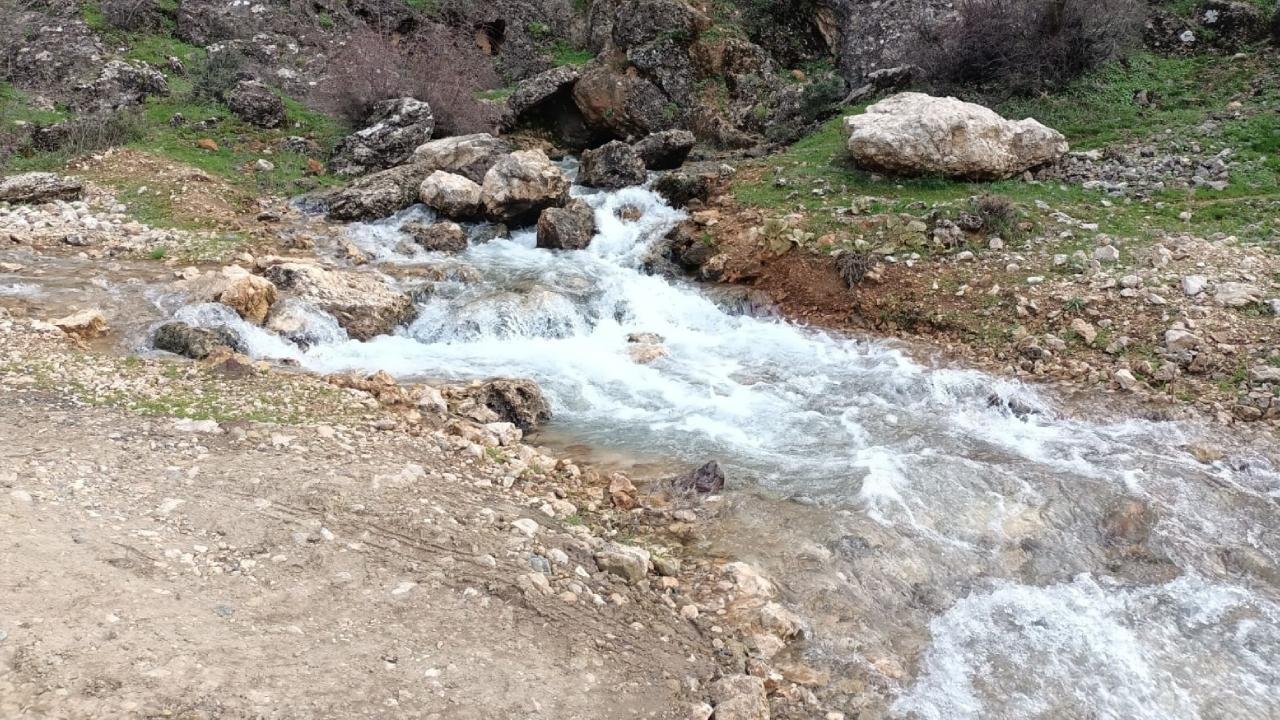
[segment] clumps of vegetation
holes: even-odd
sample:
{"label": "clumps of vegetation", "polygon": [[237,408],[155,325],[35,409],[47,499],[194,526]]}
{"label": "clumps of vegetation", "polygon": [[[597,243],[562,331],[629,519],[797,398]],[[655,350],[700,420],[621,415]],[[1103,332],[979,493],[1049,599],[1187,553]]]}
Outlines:
{"label": "clumps of vegetation", "polygon": [[842,280],[848,288],[852,289],[862,283],[869,271],[875,266],[875,256],[869,252],[847,251],[838,254],[835,259],[837,270]]}
{"label": "clumps of vegetation", "polygon": [[501,83],[490,59],[464,37],[439,27],[432,27],[400,39],[372,30],[362,30],[352,34],[332,62],[333,74],[321,87],[315,102],[325,109],[348,120],[354,126],[361,126],[375,105],[383,100],[408,96],[428,101],[435,115],[438,136],[493,131],[501,118],[492,106],[478,99],[484,91],[499,87]]}
{"label": "clumps of vegetation", "polygon": [[165,25],[166,16],[163,9],[153,0],[103,0],[98,6],[103,23],[111,27],[128,32],[148,33],[162,29]]}
{"label": "clumps of vegetation", "polygon": [[996,235],[1007,239],[1012,237],[1018,230],[1017,225],[1019,213],[1016,205],[1012,199],[1003,195],[988,193],[975,198],[974,205],[975,214],[982,222],[982,228],[988,235]]}
{"label": "clumps of vegetation", "polygon": [[218,103],[225,102],[227,94],[235,87],[246,69],[247,59],[241,52],[233,49],[224,49],[219,51],[210,53],[191,70],[191,96],[194,101]]}
{"label": "clumps of vegetation", "polygon": [[1142,0],[958,0],[953,17],[921,19],[912,59],[941,90],[975,89],[996,97],[1032,94],[1061,87],[1092,70],[1128,54],[1140,42],[1146,8]]}

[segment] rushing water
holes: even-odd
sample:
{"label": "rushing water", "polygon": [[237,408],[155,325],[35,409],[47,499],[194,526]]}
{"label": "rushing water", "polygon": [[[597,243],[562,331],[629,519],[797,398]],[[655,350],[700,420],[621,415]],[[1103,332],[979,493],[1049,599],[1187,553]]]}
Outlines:
{"label": "rushing water", "polygon": [[[398,230],[403,221],[432,219],[424,208],[349,229],[350,238],[420,300],[419,319],[393,336],[353,342],[323,313],[299,303],[290,309],[312,321],[305,348],[243,323],[224,307],[207,305],[182,308],[177,316],[196,324],[233,324],[260,357],[291,358],[313,371],[384,370],[401,377],[525,376],[538,380],[554,406],[556,433],[613,452],[678,458],[691,464],[717,457],[739,491],[733,503],[738,524],[720,539],[725,548],[762,565],[781,580],[788,601],[813,620],[810,660],[834,668],[834,685],[865,718],[1280,718],[1280,539],[1276,514],[1280,475],[1262,454],[1234,447],[1224,461],[1204,465],[1185,452],[1196,428],[1136,420],[1101,423],[1074,419],[1035,390],[975,372],[924,367],[889,345],[826,334],[775,319],[730,313],[697,286],[641,271],[650,246],[683,217],[644,188],[582,196],[595,207],[600,233],[584,252],[536,250],[531,230],[480,243],[455,256],[423,253]],[[627,337],[634,333],[657,333],[668,355],[647,365],[632,360]],[[425,263],[448,271],[430,286],[405,268]],[[641,210],[639,220],[620,219],[627,206]]]}

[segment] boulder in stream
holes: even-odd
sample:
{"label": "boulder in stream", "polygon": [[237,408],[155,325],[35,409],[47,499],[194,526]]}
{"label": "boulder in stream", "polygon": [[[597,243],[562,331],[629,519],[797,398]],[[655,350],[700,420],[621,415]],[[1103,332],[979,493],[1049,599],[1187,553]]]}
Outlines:
{"label": "boulder in stream", "polygon": [[401,229],[413,239],[415,243],[430,252],[461,252],[467,248],[467,238],[466,233],[462,227],[456,223],[446,221],[435,223],[410,222],[403,225]]}
{"label": "boulder in stream", "polygon": [[390,333],[397,327],[411,321],[416,315],[416,309],[408,295],[393,288],[378,276],[370,273],[327,269],[314,264],[302,262],[282,262],[265,268],[264,275],[287,295],[307,302],[332,315],[351,338],[366,341],[378,335]]}
{"label": "boulder in stream", "polygon": [[537,226],[537,247],[541,248],[565,250],[579,250],[588,247],[596,231],[596,227],[593,209],[582,199],[573,199],[563,208],[546,208],[540,215]]}
{"label": "boulder in stream", "polygon": [[642,185],[647,180],[647,171],[644,163],[634,149],[625,143],[615,140],[595,149],[584,151],[581,156],[581,163],[578,179],[581,184],[604,189],[616,190],[632,186]]}
{"label": "boulder in stream", "polygon": [[412,162],[426,167],[429,171],[441,171],[462,176],[476,183],[481,183],[490,169],[501,159],[511,153],[513,149],[507,141],[487,133],[481,133],[432,140],[416,148],[412,157]]}
{"label": "boulder in stream", "polygon": [[717,461],[713,460],[690,472],[672,479],[671,483],[674,489],[681,492],[695,492],[701,494],[711,494],[721,491],[725,484],[725,476]]}
{"label": "boulder in stream", "polygon": [[428,207],[446,217],[458,220],[472,219],[480,216],[482,211],[481,188],[477,183],[462,175],[438,170],[431,173],[421,184],[419,190],[419,198]]}
{"label": "boulder in stream", "polygon": [[155,332],[152,345],[157,349],[198,360],[209,357],[218,347],[224,347],[239,351],[243,350],[242,342],[235,332],[226,327],[208,328],[198,328],[179,321],[173,321],[160,326]]}
{"label": "boulder in stream", "polygon": [[327,196],[329,219],[349,222],[385,218],[412,205],[418,198],[420,186],[432,169],[424,164],[411,163],[376,172],[359,178],[347,186],[337,190]]}
{"label": "boulder in stream", "polygon": [[543,209],[562,206],[569,200],[570,181],[561,169],[539,150],[516,151],[501,159],[486,173],[482,187],[482,200],[486,214],[492,221],[519,225],[536,221]]}
{"label": "boulder in stream", "polygon": [[52,320],[51,324],[70,336],[83,340],[93,339],[105,335],[109,330],[108,324],[102,312],[96,309],[84,309],[64,317]]}
{"label": "boulder in stream", "polygon": [[239,266],[227,266],[216,272],[207,272],[197,277],[180,281],[176,286],[194,302],[217,302],[232,308],[246,321],[260,325],[264,322],[272,306],[278,298],[277,288],[266,278],[254,275]]}

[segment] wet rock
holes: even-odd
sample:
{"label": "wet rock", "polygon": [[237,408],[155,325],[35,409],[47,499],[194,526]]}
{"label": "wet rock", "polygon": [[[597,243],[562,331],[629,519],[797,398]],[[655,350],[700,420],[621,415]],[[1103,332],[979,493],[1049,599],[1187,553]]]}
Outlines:
{"label": "wet rock", "polygon": [[229,328],[221,327],[210,329],[193,327],[183,322],[174,321],[164,324],[156,330],[152,345],[157,349],[198,360],[208,358],[219,346],[242,352],[243,347],[239,336]]}
{"label": "wet rock", "polygon": [[690,131],[677,129],[653,133],[633,144],[633,148],[648,170],[672,170],[681,166],[695,145],[696,139]]}
{"label": "wet rock", "polygon": [[109,330],[108,324],[103,314],[98,309],[84,309],[61,318],[51,320],[50,323],[68,335],[83,340],[93,339],[106,334]]}
{"label": "wet rock", "polygon": [[278,128],[285,122],[285,109],[282,99],[273,91],[259,80],[242,80],[227,94],[227,104],[231,111],[241,120],[261,128]]}
{"label": "wet rock", "polygon": [[714,717],[718,720],[769,720],[770,716],[769,704],[766,697],[764,680],[750,675],[731,675],[723,678],[712,684],[710,689],[715,708]]}
{"label": "wet rock", "polygon": [[428,207],[447,217],[455,219],[470,219],[480,216],[482,208],[480,185],[464,176],[442,171],[435,171],[422,182],[419,189],[419,198]]}
{"label": "wet rock", "polygon": [[332,172],[340,176],[354,176],[388,168],[408,162],[419,147],[430,140],[436,124],[430,104],[414,98],[407,97],[383,101],[375,105],[365,128],[344,138],[337,146],[329,165]]}
{"label": "wet rock", "polygon": [[701,494],[709,494],[721,491],[725,484],[725,477],[717,461],[713,460],[687,474],[675,477],[670,481],[674,489],[681,492],[695,492]]}
{"label": "wet rock", "polygon": [[535,221],[545,208],[562,206],[568,201],[570,182],[563,172],[539,150],[516,151],[502,158],[486,173],[482,186],[482,201],[486,215],[493,221],[519,225]]}
{"label": "wet rock", "polygon": [[613,141],[595,149],[584,151],[581,156],[581,164],[577,181],[585,185],[611,190],[615,190],[643,184],[647,178],[647,171],[643,162],[630,145],[619,141]]}
{"label": "wet rock", "polygon": [[360,177],[347,186],[327,195],[328,215],[330,219],[349,222],[385,218],[412,205],[418,198],[421,184],[432,170],[423,164],[406,164]]}
{"label": "wet rock", "polygon": [[1134,498],[1125,498],[1109,511],[1103,521],[1101,530],[1108,543],[1117,544],[1139,545],[1146,542],[1158,521],[1158,516],[1152,507],[1145,502]]}
{"label": "wet rock", "polygon": [[237,266],[227,266],[216,273],[207,272],[198,277],[181,281],[177,285],[178,289],[187,294],[193,302],[217,302],[232,308],[246,321],[261,325],[265,320],[272,306],[278,298],[278,290],[267,278],[254,275]]}
{"label": "wet rock", "polygon": [[150,96],[168,96],[169,88],[165,76],[146,63],[141,61],[129,62],[114,60],[105,64],[97,77],[91,82],[75,86],[72,108],[80,113],[108,112],[141,104]]}
{"label": "wet rock", "polygon": [[461,252],[467,248],[467,235],[461,226],[452,222],[442,222],[429,224],[418,222],[411,222],[404,225],[401,230],[407,234],[420,246],[424,249],[431,252]]}
{"label": "wet rock", "polygon": [[424,166],[428,173],[438,170],[462,176],[478,184],[482,183],[489,170],[501,159],[511,153],[513,148],[506,141],[487,133],[481,133],[433,140],[415,148],[411,162]]}
{"label": "wet rock", "polygon": [[84,190],[83,183],[78,179],[45,172],[31,172],[7,177],[0,180],[0,202],[38,204],[57,200],[72,201],[82,199]]}
{"label": "wet rock", "polygon": [[634,363],[645,365],[651,364],[669,355],[667,348],[659,344],[649,343],[634,343],[629,345],[628,350],[628,354]]}
{"label": "wet rock", "polygon": [[333,319],[317,315],[313,306],[296,299],[289,299],[274,305],[265,324],[267,329],[305,349],[322,343],[345,340],[345,334]]}
{"label": "wet rock", "polygon": [[416,316],[416,310],[409,296],[392,288],[376,275],[351,271],[329,270],[313,264],[298,262],[283,262],[266,268],[263,274],[286,294],[309,303],[334,316],[341,327],[354,339],[364,341],[379,335],[392,332],[396,327],[409,322]]}
{"label": "wet rock", "polygon": [[534,381],[519,379],[494,379],[461,386],[446,386],[442,391],[457,413],[484,423],[497,422],[510,422],[525,432],[532,432],[552,417],[550,406]]}
{"label": "wet rock", "polygon": [[588,247],[596,231],[596,227],[593,209],[582,199],[573,199],[562,208],[552,207],[542,211],[537,224],[537,247],[541,248],[565,250],[580,250]]}
{"label": "wet rock", "polygon": [[609,543],[605,548],[595,554],[596,564],[604,571],[622,578],[635,585],[646,577],[651,563],[651,556],[648,551],[638,547],[617,543]]}
{"label": "wet rock", "polygon": [[876,171],[905,175],[936,174],[975,180],[1003,179],[1052,161],[1066,153],[1068,146],[1061,134],[1033,120],[1011,121],[984,107],[950,98],[940,98],[918,93],[901,93],[869,106],[864,114],[847,117],[844,125],[849,134],[848,149],[856,164]]}

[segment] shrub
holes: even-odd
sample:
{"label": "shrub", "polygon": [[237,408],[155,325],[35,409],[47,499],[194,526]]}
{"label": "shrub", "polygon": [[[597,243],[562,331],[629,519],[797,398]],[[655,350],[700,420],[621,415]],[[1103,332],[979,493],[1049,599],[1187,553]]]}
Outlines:
{"label": "shrub", "polygon": [[233,49],[223,49],[211,53],[190,72],[192,98],[197,101],[210,102],[224,102],[227,95],[246,74],[248,60],[242,53]]}
{"label": "shrub", "polygon": [[397,41],[374,30],[360,30],[350,35],[344,46],[332,59],[330,75],[320,88],[316,100],[324,109],[345,118],[356,127],[362,126],[375,104],[388,99],[409,96],[429,102],[436,120],[437,136],[495,131],[501,112],[477,98],[499,85],[499,78],[489,58],[464,37],[436,25]]}
{"label": "shrub", "polygon": [[924,79],[944,90],[958,88],[975,89],[995,95],[1029,94],[1058,87],[1100,65],[1123,56],[1140,41],[1146,5],[1140,0],[957,0],[952,17],[921,17],[911,59],[922,68]]}
{"label": "shrub", "polygon": [[130,32],[152,32],[163,26],[163,15],[153,0],[102,0],[100,7],[103,18],[107,24],[113,27]]}

